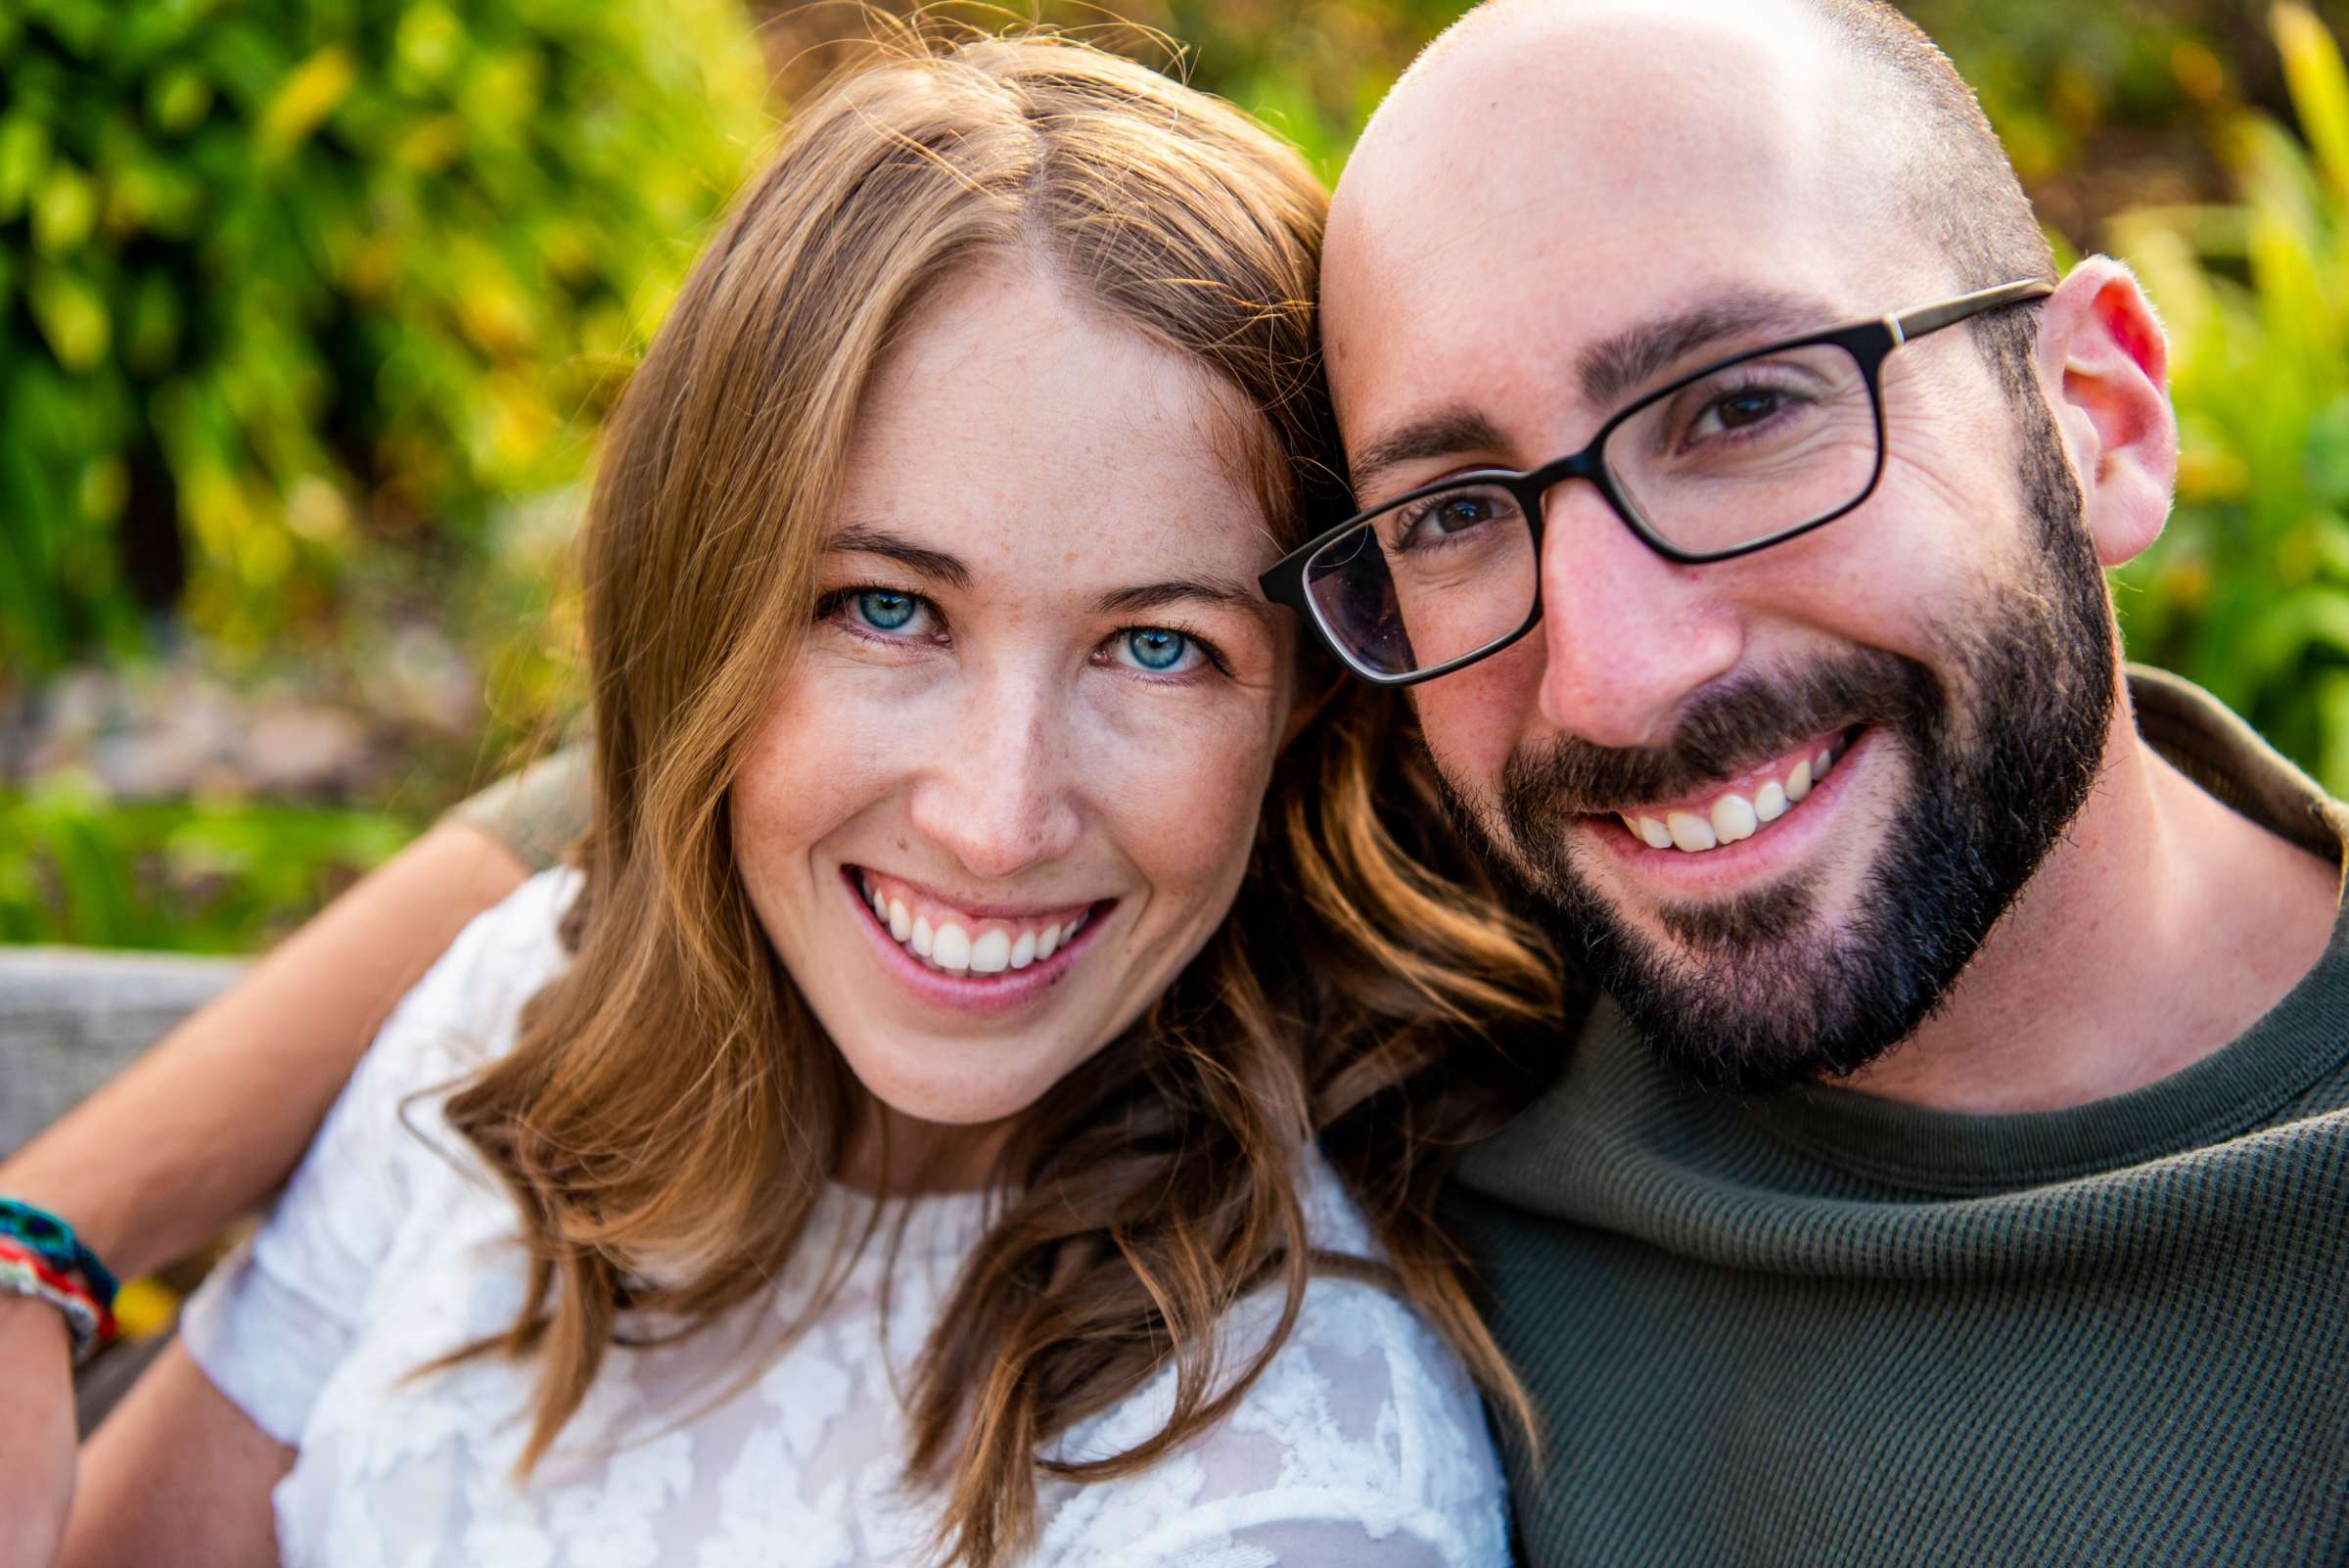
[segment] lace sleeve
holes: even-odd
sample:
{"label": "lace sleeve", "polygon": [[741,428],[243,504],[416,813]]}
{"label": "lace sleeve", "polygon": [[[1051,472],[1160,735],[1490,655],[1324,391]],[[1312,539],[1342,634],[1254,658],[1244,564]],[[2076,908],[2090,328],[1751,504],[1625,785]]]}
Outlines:
{"label": "lace sleeve", "polygon": [[215,1270],[188,1305],[181,1323],[187,1350],[209,1380],[274,1440],[297,1447],[316,1394],[348,1351],[386,1253],[412,1213],[415,1188],[440,1155],[410,1127],[411,1098],[454,1080],[511,1044],[513,1014],[560,962],[554,918],[576,885],[576,872],[539,876],[473,922],[393,1011],[334,1104],[309,1150],[255,1236]]}
{"label": "lace sleeve", "polygon": [[[1184,1451],[1131,1477],[1069,1489],[1047,1519],[1037,1559],[1056,1568],[1501,1568],[1508,1560],[1504,1488],[1480,1401],[1458,1360],[1399,1302],[1367,1284],[1324,1279],[1312,1286],[1295,1332],[1232,1414]],[[1151,1387],[1082,1429],[1064,1450],[1072,1454],[1114,1453],[1152,1433],[1164,1419],[1172,1376],[1166,1373]],[[1240,1345],[1268,1327],[1277,1304],[1260,1298],[1233,1314],[1226,1341]]]}

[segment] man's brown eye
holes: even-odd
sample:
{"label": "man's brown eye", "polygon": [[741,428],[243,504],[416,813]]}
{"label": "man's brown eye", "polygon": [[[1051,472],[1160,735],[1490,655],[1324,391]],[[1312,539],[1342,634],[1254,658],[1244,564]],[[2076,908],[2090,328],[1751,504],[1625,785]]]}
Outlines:
{"label": "man's brown eye", "polygon": [[1489,521],[1493,513],[1492,503],[1486,497],[1471,495],[1450,498],[1439,510],[1436,517],[1437,525],[1447,533]]}
{"label": "man's brown eye", "polygon": [[1777,409],[1780,400],[1776,392],[1753,391],[1724,399],[1716,408],[1725,427],[1734,429],[1760,422]]}

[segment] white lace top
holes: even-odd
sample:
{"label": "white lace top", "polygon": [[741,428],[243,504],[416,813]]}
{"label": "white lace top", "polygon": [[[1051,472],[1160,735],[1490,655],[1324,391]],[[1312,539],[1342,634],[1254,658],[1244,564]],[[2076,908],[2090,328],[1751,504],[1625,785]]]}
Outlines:
{"label": "white lace top", "polygon": [[[775,1327],[815,1288],[821,1258],[786,1267],[775,1298],[742,1309],[714,1331],[664,1348],[613,1351],[587,1401],[527,1486],[511,1480],[533,1386],[530,1368],[488,1358],[411,1377],[434,1357],[513,1321],[526,1277],[510,1202],[441,1119],[436,1089],[511,1044],[518,1007],[566,961],[553,932],[576,874],[543,874],[471,926],[391,1017],[262,1230],[188,1306],[185,1343],[212,1383],[299,1458],[273,1498],[284,1562],[356,1568],[471,1564],[504,1568],[840,1568],[927,1562],[938,1502],[902,1477],[906,1371],[986,1216],[977,1195],[928,1197],[911,1204],[893,1267],[870,1245],[812,1329],[776,1356]],[[1043,1483],[1036,1564],[1270,1568],[1493,1568],[1507,1558],[1502,1486],[1477,1397],[1456,1359],[1399,1302],[1367,1284],[1315,1280],[1292,1336],[1239,1407],[1214,1430],[1140,1475],[1089,1485]],[[1114,1453],[1158,1430],[1171,1398],[1172,1371],[1063,1438],[1064,1456]],[[1367,1256],[1367,1230],[1327,1169],[1315,1160],[1308,1209],[1318,1246]],[[863,1223],[870,1202],[837,1187],[824,1197],[813,1235]],[[1278,1300],[1256,1297],[1223,1326],[1237,1350],[1260,1344]]]}

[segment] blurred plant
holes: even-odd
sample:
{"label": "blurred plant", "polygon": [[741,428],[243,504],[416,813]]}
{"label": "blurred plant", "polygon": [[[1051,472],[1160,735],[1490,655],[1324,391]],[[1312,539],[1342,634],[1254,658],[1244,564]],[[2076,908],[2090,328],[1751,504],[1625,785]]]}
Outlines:
{"label": "blurred plant", "polygon": [[2040,0],[1904,0],[1903,8],[1949,52],[1984,103],[2020,172],[2029,183],[2078,165],[2096,142],[2108,131],[2130,129],[2198,136],[2194,107],[2217,102],[2238,86],[2229,64],[2233,44],[2248,44],[2242,0],[2097,0],[2052,7]]}
{"label": "blurred plant", "polygon": [[69,776],[46,779],[27,793],[0,793],[0,942],[59,942],[78,945],[225,952],[251,952],[300,922],[355,878],[395,853],[419,824],[375,813],[271,805],[114,802]]}
{"label": "blurred plant", "polygon": [[142,642],[144,614],[180,606],[205,641],[224,648],[283,647],[331,632],[355,566],[386,552],[465,558],[495,497],[535,492],[576,477],[586,432],[610,396],[760,127],[765,70],[732,0],[16,0],[0,9],[0,678],[43,669],[96,642],[120,653]]}
{"label": "blurred plant", "polygon": [[2264,116],[2243,115],[2232,126],[2225,151],[2241,189],[2238,206],[2148,209],[2114,221],[2114,249],[2137,266],[2171,330],[2174,387],[2183,443],[2178,508],[2160,543],[2121,574],[2124,622],[2133,655],[2176,669],[2213,690],[2282,749],[2314,768],[2334,795],[2349,794],[2349,80],[2338,42],[2309,8],[2288,0],[2272,10],[2274,34],[2304,141]]}

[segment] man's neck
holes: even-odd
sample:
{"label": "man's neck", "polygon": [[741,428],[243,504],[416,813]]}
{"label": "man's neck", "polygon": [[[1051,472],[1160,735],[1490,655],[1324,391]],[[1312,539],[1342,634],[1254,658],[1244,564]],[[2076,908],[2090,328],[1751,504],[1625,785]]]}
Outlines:
{"label": "man's neck", "polygon": [[2340,870],[2238,814],[2195,785],[2142,741],[2124,705],[2118,710],[2097,784],[2081,813],[1955,987],[1944,1008],[1906,1042],[1844,1083],[1865,1093],[1932,1109],[1988,1114],[2062,1109],[2125,1093],[2176,1073],[2225,1046],[2284,996],[2311,969],[2326,946],[2340,900]]}

